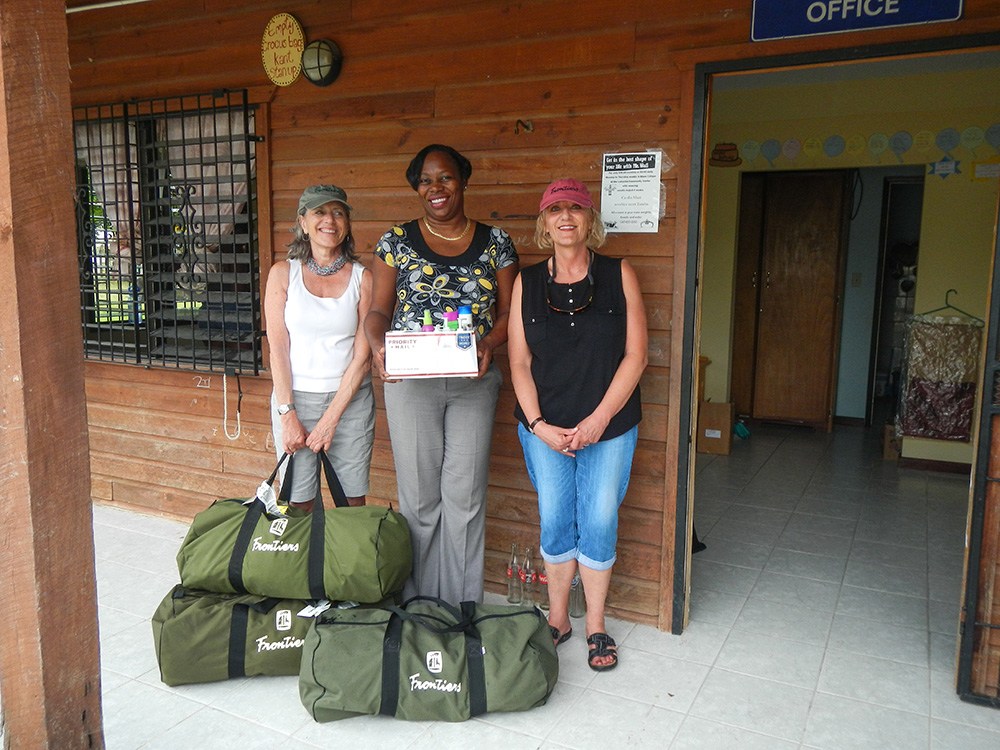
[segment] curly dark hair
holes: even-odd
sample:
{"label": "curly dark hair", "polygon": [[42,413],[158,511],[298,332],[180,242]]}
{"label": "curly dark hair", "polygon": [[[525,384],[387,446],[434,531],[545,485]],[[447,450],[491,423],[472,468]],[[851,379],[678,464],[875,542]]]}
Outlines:
{"label": "curly dark hair", "polygon": [[406,180],[413,190],[417,190],[425,159],[431,152],[440,152],[446,154],[453,159],[459,169],[459,176],[463,183],[467,183],[472,173],[472,164],[466,157],[452,147],[440,144],[430,144],[419,151],[410,162],[406,170]]}

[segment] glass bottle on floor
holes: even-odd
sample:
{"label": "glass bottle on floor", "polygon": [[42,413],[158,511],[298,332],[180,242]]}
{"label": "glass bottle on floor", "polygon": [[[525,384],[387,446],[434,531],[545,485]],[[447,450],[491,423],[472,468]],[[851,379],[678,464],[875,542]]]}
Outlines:
{"label": "glass bottle on floor", "polygon": [[532,573],[533,571],[530,558],[531,548],[526,547],[520,569],[520,578],[522,586],[522,592],[521,603],[530,606],[534,604],[532,593]]}
{"label": "glass bottle on floor", "polygon": [[521,602],[522,595],[520,573],[517,557],[517,545],[512,543],[511,557],[508,564],[507,573],[508,588],[507,601],[514,604]]}
{"label": "glass bottle on floor", "polygon": [[541,609],[545,611],[549,610],[548,580],[543,560],[542,565],[538,572],[537,595],[537,606]]}
{"label": "glass bottle on floor", "polygon": [[570,616],[576,618],[583,617],[586,612],[586,607],[584,591],[582,581],[577,573],[572,580],[571,584],[569,602],[569,612]]}

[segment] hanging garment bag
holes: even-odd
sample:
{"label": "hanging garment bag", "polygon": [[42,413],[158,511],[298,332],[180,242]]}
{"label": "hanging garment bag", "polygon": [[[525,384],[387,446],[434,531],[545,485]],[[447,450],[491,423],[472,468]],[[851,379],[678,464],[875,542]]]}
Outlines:
{"label": "hanging garment bag", "polygon": [[558,679],[558,659],[546,619],[536,608],[463,602],[459,608],[430,597],[413,597],[401,607],[323,612],[313,621],[304,643],[299,683],[301,701],[316,721],[329,721],[365,714],[381,714],[408,720],[462,721],[488,712],[525,710],[545,704]]}
{"label": "hanging garment bag", "polygon": [[325,599],[373,604],[400,592],[411,571],[412,557],[409,529],[402,515],[380,506],[350,507],[327,455],[321,453],[320,473],[325,476],[337,507],[329,512],[324,509],[319,490],[311,511],[280,511],[271,488],[285,455],[253,498],[218,500],[195,517],[176,557],[181,581],[186,588],[293,599]]}
{"label": "hanging garment bag", "polygon": [[229,595],[190,590],[178,584],[163,600],[152,617],[154,643],[162,681],[170,686],[215,681],[254,675],[293,675],[299,672],[302,645],[312,619],[298,614],[308,606],[308,602],[247,595]]}

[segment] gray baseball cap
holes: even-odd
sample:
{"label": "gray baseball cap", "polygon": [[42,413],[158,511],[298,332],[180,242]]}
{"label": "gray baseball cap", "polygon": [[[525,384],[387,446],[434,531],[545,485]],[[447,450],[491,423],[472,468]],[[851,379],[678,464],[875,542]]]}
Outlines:
{"label": "gray baseball cap", "polygon": [[298,207],[298,213],[303,214],[307,211],[317,208],[330,202],[338,202],[342,204],[350,211],[351,207],[347,202],[347,194],[343,189],[334,185],[314,185],[305,189],[299,200]]}

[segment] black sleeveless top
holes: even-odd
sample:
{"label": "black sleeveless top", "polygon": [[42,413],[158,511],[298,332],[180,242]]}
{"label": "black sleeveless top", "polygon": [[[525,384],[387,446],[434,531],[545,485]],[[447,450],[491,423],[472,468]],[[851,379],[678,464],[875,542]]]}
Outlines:
{"label": "black sleeveless top", "polygon": [[[563,427],[572,427],[593,412],[603,398],[624,356],[627,324],[626,301],[621,279],[621,260],[594,254],[592,269],[594,284],[593,302],[585,310],[571,314],[551,310],[546,297],[548,273],[546,261],[527,267],[520,272],[522,284],[522,319],[526,341],[532,356],[531,373],[537,390],[541,414],[548,423]],[[612,418],[600,439],[607,440],[620,436],[639,423],[641,416],[640,391],[638,384],[623,408]],[[518,403],[515,409],[515,417],[527,427],[526,416]]]}

